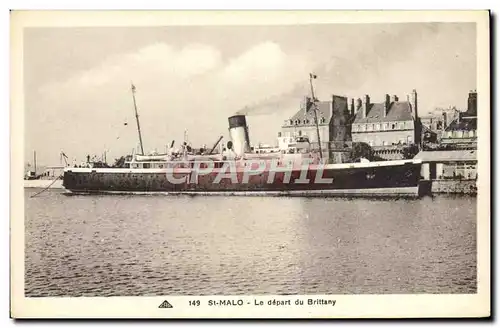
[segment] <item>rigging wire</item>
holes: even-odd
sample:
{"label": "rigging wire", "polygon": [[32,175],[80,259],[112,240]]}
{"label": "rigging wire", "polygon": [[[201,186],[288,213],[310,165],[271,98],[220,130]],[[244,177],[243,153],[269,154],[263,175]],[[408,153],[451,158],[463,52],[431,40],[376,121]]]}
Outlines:
{"label": "rigging wire", "polygon": [[64,173],[61,174],[55,179],[45,188],[42,190],[38,192],[33,195],[30,196],[30,198],[32,198],[42,193],[47,190],[58,180],[62,177]]}

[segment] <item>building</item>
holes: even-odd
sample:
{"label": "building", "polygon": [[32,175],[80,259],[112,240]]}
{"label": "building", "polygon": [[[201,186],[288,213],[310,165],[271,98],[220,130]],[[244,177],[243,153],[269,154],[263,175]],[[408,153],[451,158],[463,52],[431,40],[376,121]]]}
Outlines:
{"label": "building", "polygon": [[429,144],[436,144],[438,141],[438,136],[440,135],[439,133],[434,131],[430,128],[423,124],[422,123],[421,129],[422,127],[422,148],[424,148]]}
{"label": "building", "polygon": [[427,116],[420,116],[419,118],[423,128],[425,127],[427,131],[430,131],[440,135],[443,129],[443,123],[444,121],[443,116],[429,115],[425,115]]}
{"label": "building", "polygon": [[[347,104],[347,98],[342,96],[332,95],[331,100],[314,102],[310,97],[305,97],[300,109],[291,117],[285,121],[278,136],[280,145],[284,145],[288,143],[294,143],[297,139],[302,143],[306,142],[313,149],[318,149],[318,133],[321,144],[321,148],[323,152],[323,157],[337,157],[332,153],[339,152],[343,152],[349,148],[351,139],[350,132],[350,121],[351,119]],[[316,118],[318,121],[318,128],[316,125]],[[336,161],[342,161],[339,157]]]}
{"label": "building", "polygon": [[445,125],[446,127],[442,133],[441,138],[441,144],[454,145],[458,147],[475,147],[477,144],[477,93],[475,90],[469,92],[468,99],[468,106],[466,112],[458,112],[458,115],[449,124]]}
{"label": "building", "polygon": [[422,167],[421,176],[424,183],[428,188],[427,193],[471,193],[473,194],[477,192],[476,182],[477,178],[477,150],[449,150],[445,151],[421,151],[413,158],[422,160]]}
{"label": "building", "polygon": [[400,101],[397,96],[390,96],[386,94],[383,103],[372,103],[369,95],[365,95],[363,99],[351,100],[351,111],[354,115],[354,119],[352,125],[352,141],[366,143],[370,145],[378,156],[388,159],[397,159],[402,157],[402,148],[406,146],[415,144],[419,145],[421,141],[421,129],[418,114],[418,101],[416,89],[412,93],[405,101]]}

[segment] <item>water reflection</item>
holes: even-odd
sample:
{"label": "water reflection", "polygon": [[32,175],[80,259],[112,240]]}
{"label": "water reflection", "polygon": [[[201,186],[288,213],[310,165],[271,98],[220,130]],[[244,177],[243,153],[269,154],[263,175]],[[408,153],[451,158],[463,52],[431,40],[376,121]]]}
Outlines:
{"label": "water reflection", "polygon": [[56,192],[48,192],[42,197],[26,199],[26,296],[166,295],[264,294],[385,293],[460,293],[476,291],[476,198],[443,197],[414,200],[385,200],[313,198],[117,196],[79,196],[67,197]]}

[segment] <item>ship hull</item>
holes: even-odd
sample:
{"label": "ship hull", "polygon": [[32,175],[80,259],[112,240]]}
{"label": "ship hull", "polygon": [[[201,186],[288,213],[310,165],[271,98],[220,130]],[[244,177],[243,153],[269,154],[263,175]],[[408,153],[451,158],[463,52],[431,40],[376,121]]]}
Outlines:
{"label": "ship hull", "polygon": [[366,164],[348,164],[328,165],[321,167],[310,167],[305,171],[300,169],[282,170],[271,170],[267,169],[257,174],[246,174],[237,170],[234,175],[221,178],[218,172],[203,173],[189,168],[176,170],[160,169],[91,169],[69,168],[65,170],[63,184],[65,189],[72,193],[108,193],[112,194],[135,193],[164,193],[164,194],[258,196],[307,196],[316,197],[339,196],[349,197],[354,196],[394,196],[401,197],[405,196],[418,197],[418,188],[420,177],[420,162],[414,161],[394,161],[392,162],[378,162]]}

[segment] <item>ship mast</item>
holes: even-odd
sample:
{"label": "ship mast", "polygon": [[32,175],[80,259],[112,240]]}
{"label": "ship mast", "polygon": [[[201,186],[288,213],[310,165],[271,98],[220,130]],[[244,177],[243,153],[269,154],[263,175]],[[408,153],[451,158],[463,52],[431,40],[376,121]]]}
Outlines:
{"label": "ship mast", "polygon": [[139,138],[140,145],[141,149],[141,154],[144,155],[143,145],[140,127],[138,112],[136,102],[135,95],[136,89],[134,85],[132,84],[131,83],[131,88],[133,99],[136,120]]}
{"label": "ship mast", "polygon": [[316,103],[316,99],[314,94],[314,90],[312,80],[317,78],[318,77],[314,74],[310,73],[309,76],[310,76],[309,80],[311,89],[312,100],[314,108],[314,113],[316,128],[320,157],[321,159],[323,158],[322,153],[321,142],[320,135],[318,118],[317,111],[318,109]]}

